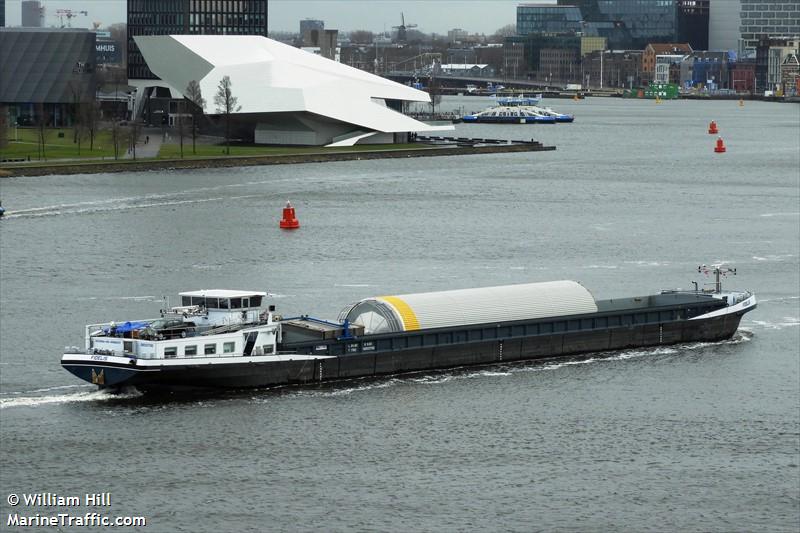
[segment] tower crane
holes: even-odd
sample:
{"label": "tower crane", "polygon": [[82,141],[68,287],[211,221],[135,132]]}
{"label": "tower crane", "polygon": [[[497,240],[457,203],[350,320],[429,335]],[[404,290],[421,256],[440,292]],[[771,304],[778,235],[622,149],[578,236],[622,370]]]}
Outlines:
{"label": "tower crane", "polygon": [[61,26],[63,28],[65,27],[64,22],[64,18],[68,19],[66,27],[71,27],[71,19],[80,15],[88,16],[88,11],[74,11],[70,9],[57,9],[56,13],[60,20]]}

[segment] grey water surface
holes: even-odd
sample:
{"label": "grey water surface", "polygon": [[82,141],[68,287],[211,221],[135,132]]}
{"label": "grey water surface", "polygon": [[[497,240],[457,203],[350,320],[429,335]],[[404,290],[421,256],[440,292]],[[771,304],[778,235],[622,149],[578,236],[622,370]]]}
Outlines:
{"label": "grey water surface", "polygon": [[[800,105],[753,102],[666,102],[591,99],[544,102],[577,117],[573,124],[512,126],[458,124],[457,136],[538,140],[558,147],[555,152],[505,154],[224,169],[1,179],[0,196],[8,212],[0,225],[0,517],[5,531],[37,528],[6,527],[9,514],[101,513],[110,516],[146,516],[148,527],[115,529],[155,532],[334,531],[798,531],[800,517]],[[270,291],[280,312],[334,318],[347,303],[369,296],[562,279],[578,279],[599,298],[634,295],[710,281],[696,273],[697,264],[726,261],[739,270],[723,284],[755,291],[760,302],[731,341],[592,354],[585,357],[344,382],[322,386],[151,397],[131,389],[114,396],[79,381],[58,366],[63,346],[82,344],[85,323],[156,317],[164,296],[206,287]],[[67,496],[110,492],[110,507],[8,504],[8,496],[46,492]],[[302,229],[288,233],[277,228],[282,206],[289,199],[296,206]],[[714,119],[729,151],[715,155],[707,126]],[[480,110],[486,101],[467,98],[445,100],[453,109]]]}

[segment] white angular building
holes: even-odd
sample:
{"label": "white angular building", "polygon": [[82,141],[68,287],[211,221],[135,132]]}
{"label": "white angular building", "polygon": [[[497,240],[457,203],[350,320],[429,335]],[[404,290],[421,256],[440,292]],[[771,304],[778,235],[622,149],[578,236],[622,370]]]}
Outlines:
{"label": "white angular building", "polygon": [[157,36],[138,36],[134,38],[149,68],[175,93],[182,94],[191,81],[197,81],[207,103],[204,111],[209,115],[218,114],[213,102],[219,84],[224,76],[230,76],[232,92],[241,107],[232,119],[238,132],[249,132],[257,144],[346,146],[355,144],[405,142],[408,133],[453,130],[452,125],[436,126],[417,121],[387,106],[385,101],[429,102],[431,97],[426,93],[261,36],[203,35],[161,35]]}

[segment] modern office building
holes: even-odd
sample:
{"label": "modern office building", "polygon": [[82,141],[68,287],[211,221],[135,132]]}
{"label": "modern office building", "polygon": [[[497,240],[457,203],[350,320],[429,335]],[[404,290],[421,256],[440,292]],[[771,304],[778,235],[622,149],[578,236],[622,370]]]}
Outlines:
{"label": "modern office building", "polygon": [[629,42],[616,43],[612,45],[628,49],[643,49],[649,42],[672,42],[676,41],[677,19],[677,0],[558,0],[558,5],[563,7],[572,6],[579,8],[584,22],[608,22],[624,25],[630,33]]}
{"label": "modern office building", "polygon": [[694,50],[708,50],[709,44],[709,30],[710,0],[677,0],[677,19],[676,40],[679,42],[688,42]]}
{"label": "modern office building", "polygon": [[[196,81],[207,101],[205,112],[217,123],[229,118],[237,137],[265,144],[349,146],[358,143],[378,143],[407,142],[409,132],[452,130],[454,126],[433,126],[420,122],[392,109],[391,102],[430,102],[430,96],[426,93],[267,38],[255,36],[185,36],[138,36],[136,41],[150,68],[173,87],[187,87],[190,82]],[[227,118],[213,102],[213,97],[223,77],[229,77],[231,84],[231,92],[238,100],[238,108]]]}
{"label": "modern office building", "polygon": [[145,63],[134,40],[134,36],[145,35],[194,34],[211,35],[255,35],[266,36],[268,24],[267,0],[127,0],[128,56],[128,77],[132,79],[156,79]]}
{"label": "modern office building", "polygon": [[800,36],[800,0],[741,0],[741,21],[740,30],[742,42],[740,50],[755,50],[763,39],[776,38],[788,38]]}
{"label": "modern office building", "polygon": [[68,125],[72,120],[75,104],[92,100],[95,88],[95,47],[96,33],[84,29],[0,28],[0,105],[8,106],[10,123],[18,122],[22,125],[34,124],[43,118],[48,125],[57,126]]}
{"label": "modern office building", "polygon": [[728,50],[739,51],[740,40],[741,0],[712,0],[709,6],[709,50]]}
{"label": "modern office building", "polygon": [[21,3],[21,25],[24,27],[42,27],[44,19],[45,9],[39,0],[23,0]]}
{"label": "modern office building", "polygon": [[307,47],[312,46],[319,46],[319,41],[324,29],[324,21],[313,19],[305,19],[300,21],[299,33],[302,41],[302,45]]}
{"label": "modern office building", "polygon": [[583,78],[580,68],[579,58],[581,57],[582,39],[579,35],[575,34],[550,35],[546,34],[530,34],[507,37],[503,45],[508,48],[512,48],[521,44],[524,48],[525,72],[517,73],[518,77],[526,76],[547,83],[581,83]]}
{"label": "modern office building", "polygon": [[517,5],[517,35],[542,34],[559,34],[580,32],[582,28],[582,18],[580,9],[570,5],[558,5],[537,3]]}

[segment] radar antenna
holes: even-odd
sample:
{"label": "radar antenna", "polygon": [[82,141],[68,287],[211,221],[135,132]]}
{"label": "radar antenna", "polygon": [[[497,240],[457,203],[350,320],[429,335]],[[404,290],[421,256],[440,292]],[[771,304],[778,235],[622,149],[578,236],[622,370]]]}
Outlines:
{"label": "radar antenna", "polygon": [[722,263],[717,263],[709,266],[705,264],[698,266],[698,272],[708,276],[709,274],[713,274],[715,278],[715,286],[714,293],[721,293],[722,291],[721,277],[726,277],[729,275],[736,275],[736,269],[728,267]]}

